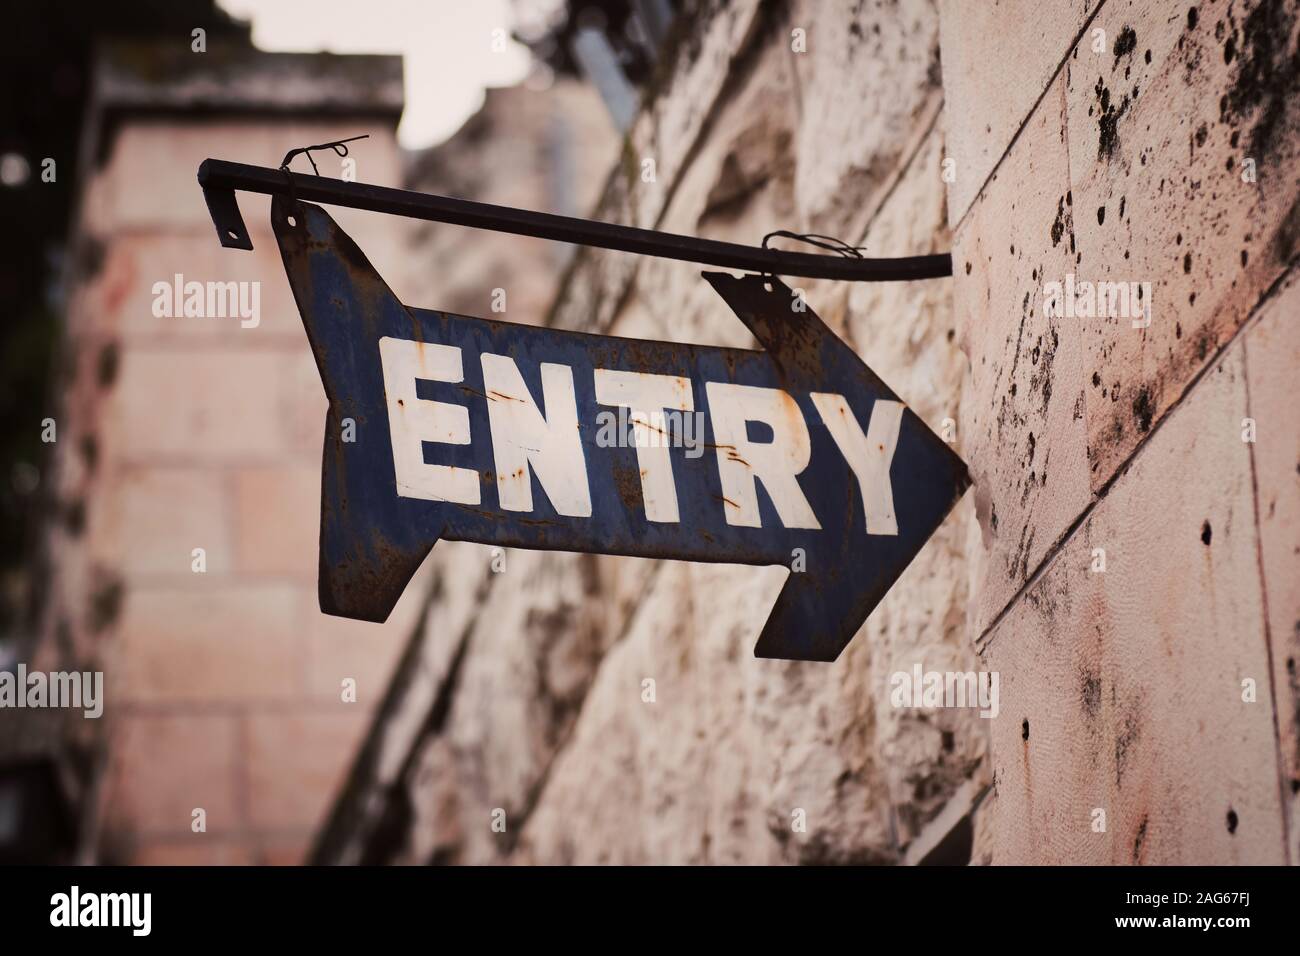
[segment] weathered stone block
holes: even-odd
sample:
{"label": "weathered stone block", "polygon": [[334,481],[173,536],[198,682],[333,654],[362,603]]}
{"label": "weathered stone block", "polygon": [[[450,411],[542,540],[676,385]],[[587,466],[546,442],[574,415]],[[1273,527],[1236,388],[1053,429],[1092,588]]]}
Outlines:
{"label": "weathered stone block", "polygon": [[122,648],[119,667],[108,673],[113,685],[126,701],[156,703],[222,703],[301,698],[303,686],[299,610],[294,589],[286,585],[227,585],[197,574],[192,585],[183,589],[134,588],[127,594],[119,638]]}
{"label": "weathered stone block", "polygon": [[986,551],[985,574],[974,611],[974,637],[981,635],[1055,546],[1090,499],[1086,459],[1083,352],[1078,322],[1048,312],[1043,283],[1066,273],[1074,256],[1073,204],[1064,149],[1064,83],[1057,80],[955,235],[953,255],[955,307],[958,337],[971,362],[962,400],[961,446],[975,482],[972,491]]}
{"label": "weathered stone block", "polygon": [[[1282,287],[1264,304],[1245,332],[1244,342],[1249,412],[1257,434],[1252,449],[1260,543],[1260,560],[1268,613],[1268,630],[1272,664],[1272,705],[1276,707],[1283,798],[1288,808],[1290,864],[1300,864],[1300,420],[1296,413],[1296,375],[1300,360],[1300,274],[1293,269]],[[1259,679],[1260,692],[1263,697],[1263,681]]]}
{"label": "weathered stone block", "polygon": [[1300,12],[1291,4],[1267,2],[1190,6],[1122,2],[1105,4],[1093,24],[1105,29],[1113,44],[1104,54],[1092,53],[1086,36],[1067,64],[1068,144],[1077,246],[1073,270],[1081,280],[1148,283],[1151,326],[1135,329],[1129,316],[1101,315],[1080,321],[1087,364],[1088,457],[1093,490],[1103,487],[1240,325],[1300,248],[1300,78],[1292,52],[1300,36]]}
{"label": "weathered stone block", "polygon": [[1284,861],[1272,705],[1261,691],[1254,703],[1244,700],[1243,681],[1251,678],[1262,691],[1268,669],[1249,448],[1239,436],[1247,401],[1242,349],[1234,348],[1201,381],[992,633],[983,653],[989,667],[1001,673],[1002,711],[992,728],[996,786],[994,863],[1276,864]]}
{"label": "weathered stone block", "polygon": [[105,820],[111,840],[127,849],[138,839],[154,835],[192,834],[193,809],[203,808],[209,831],[236,829],[244,824],[237,789],[238,746],[236,721],[227,715],[121,715],[106,784]]}
{"label": "weathered stone block", "polygon": [[955,160],[955,180],[948,188],[949,222],[960,225],[978,193],[1025,123],[1032,109],[1052,82],[1077,35],[1099,0],[1015,0],[993,4],[958,0],[940,0],[939,20],[948,134],[946,157]]}
{"label": "weathered stone block", "polygon": [[367,712],[357,705],[340,703],[324,710],[267,711],[250,713],[243,718],[247,742],[246,763],[250,823],[260,828],[309,830],[320,825],[335,793],[340,771],[356,748],[366,727]]}

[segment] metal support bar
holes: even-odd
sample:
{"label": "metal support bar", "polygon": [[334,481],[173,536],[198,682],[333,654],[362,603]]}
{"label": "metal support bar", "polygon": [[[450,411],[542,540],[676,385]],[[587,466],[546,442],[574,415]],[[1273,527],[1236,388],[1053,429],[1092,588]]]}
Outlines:
{"label": "metal support bar", "polygon": [[952,274],[951,257],[948,253],[887,259],[853,258],[767,249],[447,197],[297,173],[292,174],[292,187],[287,171],[209,158],[199,166],[198,178],[223,247],[252,249],[252,243],[234,197],[236,189],[413,218],[766,274],[850,281],[900,281],[944,277]]}

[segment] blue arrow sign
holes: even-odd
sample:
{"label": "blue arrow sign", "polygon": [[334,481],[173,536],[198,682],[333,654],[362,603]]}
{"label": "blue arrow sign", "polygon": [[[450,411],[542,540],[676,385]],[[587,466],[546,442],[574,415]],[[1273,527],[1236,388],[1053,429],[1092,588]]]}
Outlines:
{"label": "blue arrow sign", "polygon": [[757,339],[763,351],[690,346],[554,330],[414,308],[400,303],[349,236],[319,206],[275,196],[271,221],[329,400],[324,443],[319,595],[324,612],[371,621],[385,620],[414,572],[439,538],[505,546],[790,567],[791,571],[755,647],[759,657],[833,661],[970,484],[964,464],[789,288],[772,276],[703,274]]}

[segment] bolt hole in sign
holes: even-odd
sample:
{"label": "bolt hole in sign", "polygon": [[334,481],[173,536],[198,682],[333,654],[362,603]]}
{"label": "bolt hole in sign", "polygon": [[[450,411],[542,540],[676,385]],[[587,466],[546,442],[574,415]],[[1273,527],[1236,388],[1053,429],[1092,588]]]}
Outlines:
{"label": "bolt hole in sign", "polygon": [[773,277],[706,272],[704,277],[759,341],[762,351],[691,346],[560,331],[415,308],[401,304],[347,233],[320,207],[276,195],[271,206],[274,231],[329,401],[323,455],[319,596],[324,613],[383,622],[430,549],[441,538],[517,547],[792,568],[756,644],[759,657],[832,661],[969,486],[965,465],[787,286]]}

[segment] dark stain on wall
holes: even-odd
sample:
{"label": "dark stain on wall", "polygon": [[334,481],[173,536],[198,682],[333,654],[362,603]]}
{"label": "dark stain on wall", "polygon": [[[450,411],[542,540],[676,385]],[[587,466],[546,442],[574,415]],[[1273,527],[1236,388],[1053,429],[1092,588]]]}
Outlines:
{"label": "dark stain on wall", "polygon": [[1095,719],[1100,712],[1101,700],[1101,681],[1099,676],[1096,672],[1086,671],[1081,674],[1080,689],[1080,699],[1084,712],[1089,719]]}
{"label": "dark stain on wall", "polygon": [[1120,786],[1134,745],[1140,737],[1140,722],[1136,714],[1130,712],[1125,716],[1122,729],[1115,742],[1115,757],[1116,785]]}
{"label": "dark stain on wall", "polygon": [[1156,405],[1150,384],[1144,384],[1140,388],[1132,403],[1133,416],[1138,425],[1139,430],[1144,433],[1150,430],[1156,410]]}
{"label": "dark stain on wall", "polygon": [[1224,43],[1225,62],[1238,61],[1237,73],[1233,86],[1220,100],[1221,121],[1229,123],[1252,122],[1248,143],[1251,155],[1261,160],[1271,155],[1287,128],[1288,103],[1300,95],[1300,47],[1288,50],[1287,45],[1294,30],[1297,13],[1295,4],[1265,0],[1250,13],[1239,29],[1234,24]]}
{"label": "dark stain on wall", "polygon": [[1114,155],[1119,143],[1118,130],[1118,122],[1127,111],[1131,102],[1126,94],[1117,106],[1113,103],[1110,91],[1099,77],[1094,89],[1098,101],[1097,105],[1099,133],[1098,160],[1108,160]]}
{"label": "dark stain on wall", "polygon": [[116,381],[120,361],[118,344],[114,341],[109,341],[102,346],[99,352],[97,362],[96,375],[99,386],[104,389],[110,388]]}
{"label": "dark stain on wall", "polygon": [[1134,842],[1132,857],[1133,863],[1139,863],[1141,860],[1141,853],[1147,836],[1149,818],[1144,815],[1138,827]]}
{"label": "dark stain on wall", "polygon": [[1114,44],[1113,49],[1116,66],[1122,57],[1132,53],[1136,47],[1137,41],[1137,35],[1131,26],[1126,25],[1121,30]]}

